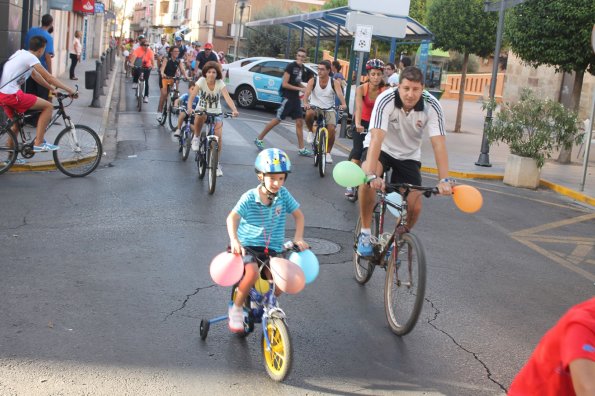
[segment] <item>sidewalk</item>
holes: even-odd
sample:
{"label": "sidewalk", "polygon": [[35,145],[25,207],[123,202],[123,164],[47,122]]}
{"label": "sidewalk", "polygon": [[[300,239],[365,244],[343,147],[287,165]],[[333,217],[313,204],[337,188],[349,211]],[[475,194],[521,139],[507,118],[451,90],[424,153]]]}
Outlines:
{"label": "sidewalk", "polygon": [[[502,145],[491,145],[489,153],[489,160],[492,167],[482,167],[474,165],[480,156],[484,120],[485,114],[481,108],[481,103],[468,101],[464,103],[461,133],[453,133],[458,102],[454,100],[440,100],[445,115],[447,128],[447,145],[449,156],[449,168],[453,177],[461,179],[469,178],[488,179],[503,179],[504,169],[509,152],[508,146]],[[541,171],[541,188],[548,188],[578,201],[595,206],[595,154],[592,147],[585,184],[584,191],[580,192],[580,184],[583,172],[583,158],[576,158],[578,150],[574,147],[572,155],[572,163],[565,166],[554,161],[555,157],[547,161]],[[436,173],[436,167],[432,147],[428,139],[424,139],[422,147],[422,168],[423,172]],[[344,138],[339,138],[337,143],[345,149],[351,149],[351,140]]]}
{"label": "sidewalk", "polygon": [[[65,84],[73,87],[78,84],[79,93],[79,97],[73,100],[72,104],[66,108],[66,114],[68,114],[74,124],[83,124],[95,130],[103,141],[106,126],[109,113],[109,103],[110,103],[115,81],[118,76],[120,62],[118,56],[112,70],[108,75],[107,81],[108,85],[103,87],[105,95],[100,96],[100,108],[89,107],[92,101],[93,90],[89,90],[85,89],[85,72],[96,68],[96,59],[90,59],[83,61],[76,66],[76,77],[79,79],[75,81],[69,79],[68,71],[58,78]],[[11,172],[34,171],[54,170],[55,166],[51,152],[36,153],[34,157],[26,160],[26,164],[20,165],[14,165],[10,170]],[[45,133],[45,139],[49,142],[53,142],[58,133],[64,129],[63,121],[61,118]],[[26,131],[30,133],[31,137],[35,136],[35,128],[27,125]],[[55,100],[53,104],[58,104]],[[68,103],[69,99],[64,102]]]}

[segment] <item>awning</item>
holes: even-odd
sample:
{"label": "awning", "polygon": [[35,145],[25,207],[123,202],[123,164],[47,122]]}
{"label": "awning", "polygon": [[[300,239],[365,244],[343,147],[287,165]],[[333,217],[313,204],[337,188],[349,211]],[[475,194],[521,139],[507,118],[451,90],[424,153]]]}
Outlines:
{"label": "awning", "polygon": [[[252,21],[245,24],[249,27],[279,25],[284,25],[291,29],[303,30],[308,36],[316,37],[320,27],[320,38],[335,39],[338,31],[340,38],[348,39],[353,35],[345,28],[346,14],[352,11],[349,7],[340,7],[334,9],[318,11],[305,14],[300,14]],[[394,20],[401,20],[405,19],[407,21],[406,36],[403,40],[410,41],[433,40],[433,34],[424,26],[411,17],[366,13],[374,15],[381,15]],[[391,38],[382,36],[374,36],[373,38],[391,42]]]}

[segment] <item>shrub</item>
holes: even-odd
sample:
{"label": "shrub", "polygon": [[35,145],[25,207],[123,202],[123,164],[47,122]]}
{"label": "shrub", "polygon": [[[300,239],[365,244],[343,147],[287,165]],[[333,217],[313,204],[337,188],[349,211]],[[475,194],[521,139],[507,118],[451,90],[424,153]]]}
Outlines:
{"label": "shrub", "polygon": [[[584,136],[578,130],[577,114],[563,107],[560,103],[547,99],[539,99],[529,90],[523,90],[520,99],[517,103],[508,103],[503,106],[487,130],[487,134],[489,142],[503,142],[509,145],[512,154],[535,159],[539,168],[543,166],[546,158],[550,158],[553,151],[562,148],[571,149],[574,143],[579,144]],[[490,106],[495,107],[495,102],[484,104],[484,109]]]}

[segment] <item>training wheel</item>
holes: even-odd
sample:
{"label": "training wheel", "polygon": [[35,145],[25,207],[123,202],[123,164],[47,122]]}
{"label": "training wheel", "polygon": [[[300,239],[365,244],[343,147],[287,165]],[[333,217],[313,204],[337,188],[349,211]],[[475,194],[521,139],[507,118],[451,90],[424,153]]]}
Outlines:
{"label": "training wheel", "polygon": [[204,341],[207,337],[210,325],[209,321],[205,319],[202,319],[200,325],[200,338]]}

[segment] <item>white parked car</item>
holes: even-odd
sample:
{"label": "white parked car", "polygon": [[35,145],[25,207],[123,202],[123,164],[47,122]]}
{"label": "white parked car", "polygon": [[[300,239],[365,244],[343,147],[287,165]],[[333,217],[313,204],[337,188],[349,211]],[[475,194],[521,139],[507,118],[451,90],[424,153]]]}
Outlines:
{"label": "white parked car", "polygon": [[[257,104],[263,104],[266,106],[275,106],[281,103],[282,98],[279,94],[284,71],[288,64],[294,61],[290,59],[261,58],[250,61],[248,60],[237,61],[227,65],[223,72],[224,78],[228,91],[235,99],[239,107],[246,108],[252,108]],[[316,75],[316,71],[307,64],[306,68],[312,75]],[[242,65],[234,65],[235,63],[245,61],[249,61]]]}

